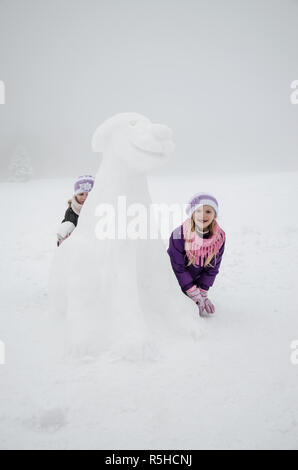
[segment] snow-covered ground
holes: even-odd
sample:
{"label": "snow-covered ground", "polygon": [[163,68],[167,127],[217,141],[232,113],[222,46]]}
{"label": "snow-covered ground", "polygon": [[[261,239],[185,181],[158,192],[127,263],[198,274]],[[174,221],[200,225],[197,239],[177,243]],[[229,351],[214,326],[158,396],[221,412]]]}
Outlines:
{"label": "snow-covered ground", "polygon": [[21,184],[0,184],[0,200],[2,224],[0,247],[1,251],[0,280],[0,340],[6,344],[6,365],[0,365],[0,449],[7,449],[232,449],[283,449],[298,448],[298,366],[291,363],[291,342],[298,339],[298,223],[296,212],[298,173],[226,175],[208,175],[167,177],[151,177],[150,185],[153,202],[185,203],[193,193],[206,190],[215,194],[220,203],[219,225],[226,231],[227,241],[221,270],[209,295],[217,308],[214,318],[201,319],[203,333],[199,341],[176,337],[156,361],[113,360],[107,356],[82,360],[60,357],[56,350],[48,315],[48,276],[55,249],[55,228],[62,217],[72,190],[72,179],[39,180]]}

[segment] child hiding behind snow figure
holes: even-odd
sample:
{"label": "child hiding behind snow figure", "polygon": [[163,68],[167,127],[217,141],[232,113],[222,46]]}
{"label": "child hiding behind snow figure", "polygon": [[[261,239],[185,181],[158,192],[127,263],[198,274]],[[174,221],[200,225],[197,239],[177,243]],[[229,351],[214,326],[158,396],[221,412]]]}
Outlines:
{"label": "child hiding behind snow figure", "polygon": [[182,291],[196,303],[198,307],[200,316],[202,316],[205,309],[208,315],[215,313],[215,307],[208,297],[208,290],[213,284],[218,273],[225,247],[225,233],[220,227],[216,220],[218,213],[218,202],[212,195],[204,193],[197,193],[188,203],[186,211],[189,218],[180,226],[173,231],[170,238],[168,252],[173,270],[180,285]]}
{"label": "child hiding behind snow figure", "polygon": [[58,230],[57,235],[58,240],[57,244],[58,248],[64,240],[69,237],[77,225],[80,213],[83,206],[87,198],[89,193],[92,189],[94,185],[94,177],[89,175],[79,177],[74,186],[74,195],[72,199],[68,201],[69,206],[66,211],[64,219],[61,224]]}

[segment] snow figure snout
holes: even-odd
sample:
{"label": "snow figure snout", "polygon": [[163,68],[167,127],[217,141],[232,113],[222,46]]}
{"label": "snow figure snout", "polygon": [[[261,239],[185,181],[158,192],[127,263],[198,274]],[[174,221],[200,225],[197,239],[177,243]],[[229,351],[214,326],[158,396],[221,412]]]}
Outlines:
{"label": "snow figure snout", "polygon": [[149,171],[162,165],[168,160],[169,156],[175,149],[175,145],[173,141],[173,132],[167,125],[152,123],[148,118],[136,113],[121,113],[107,120],[97,128],[93,136],[92,143],[93,152],[104,152],[104,157],[116,159],[118,162],[122,161],[134,171],[139,172]]}
{"label": "snow figure snout", "polygon": [[173,134],[172,130],[168,127],[164,125],[158,124],[147,124],[141,120],[135,124],[134,128],[131,132],[131,136],[130,141],[133,146],[142,151],[157,155],[162,157],[170,155],[175,149],[175,146],[173,142]]}

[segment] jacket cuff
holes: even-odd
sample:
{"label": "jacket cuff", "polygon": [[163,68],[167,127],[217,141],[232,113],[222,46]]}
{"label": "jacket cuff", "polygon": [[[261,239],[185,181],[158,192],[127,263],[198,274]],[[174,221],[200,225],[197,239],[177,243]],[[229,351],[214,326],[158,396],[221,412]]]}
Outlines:
{"label": "jacket cuff", "polygon": [[193,282],[189,283],[185,286],[181,287],[182,293],[183,291],[186,295],[187,290],[188,290],[194,286],[196,284],[192,281]]}
{"label": "jacket cuff", "polygon": [[74,230],[75,229],[75,225],[71,222],[70,221],[66,221],[60,225],[57,231],[57,234],[58,238],[62,238],[63,239],[67,236],[71,234]]}
{"label": "jacket cuff", "polygon": [[198,287],[206,291],[208,291],[209,290],[209,286],[206,285],[199,282],[198,285]]}
{"label": "jacket cuff", "polygon": [[194,291],[198,288],[194,285],[185,292],[189,293]]}

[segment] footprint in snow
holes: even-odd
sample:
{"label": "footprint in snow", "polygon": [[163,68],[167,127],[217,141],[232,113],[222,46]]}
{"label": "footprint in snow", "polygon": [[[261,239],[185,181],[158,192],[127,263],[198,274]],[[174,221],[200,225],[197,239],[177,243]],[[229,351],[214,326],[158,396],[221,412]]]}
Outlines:
{"label": "footprint in snow", "polygon": [[67,424],[67,418],[65,410],[58,408],[52,408],[54,409],[49,409],[40,413],[39,415],[32,417],[32,419],[26,421],[24,424],[32,428],[36,431],[39,431],[52,433],[56,432]]}

